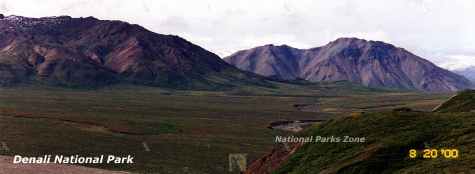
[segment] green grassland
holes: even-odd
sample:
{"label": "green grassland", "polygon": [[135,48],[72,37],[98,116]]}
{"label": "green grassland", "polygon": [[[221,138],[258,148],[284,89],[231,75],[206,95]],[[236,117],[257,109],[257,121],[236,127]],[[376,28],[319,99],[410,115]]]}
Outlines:
{"label": "green grassland", "polygon": [[[471,112],[475,103],[473,91],[464,91],[439,107],[441,112],[428,112],[412,111],[408,109],[398,109],[390,111],[368,113],[357,116],[342,117],[311,128],[302,133],[302,136],[341,136],[366,137],[367,141],[363,143],[308,143],[301,147],[276,173],[288,174],[307,173],[414,173],[475,173],[475,113]],[[423,149],[457,149],[459,153],[459,158],[446,159],[439,150],[437,158],[423,158]],[[409,157],[409,149],[417,149],[419,154],[415,159]]]}
{"label": "green grassland", "polygon": [[[90,167],[129,171],[140,173],[228,173],[228,153],[248,153],[248,161],[255,160],[270,150],[273,146],[274,135],[278,133],[266,128],[270,122],[280,120],[315,119],[338,118],[356,111],[361,112],[388,110],[399,107],[409,107],[428,111],[448,98],[452,94],[431,94],[408,91],[399,91],[371,89],[342,82],[299,85],[278,83],[271,88],[249,86],[226,91],[184,91],[138,86],[116,86],[91,90],[62,88],[39,86],[23,86],[0,88],[0,141],[8,144],[10,151],[0,151],[0,155],[10,155],[19,154],[28,156],[50,154],[73,155],[77,154],[87,156],[105,154],[125,155],[134,154],[136,165],[118,165],[104,164]],[[355,125],[369,123],[361,120],[390,122],[398,119],[409,120],[409,116],[397,114],[387,121],[380,119],[376,116],[363,117],[355,122]],[[295,108],[294,104],[316,104],[319,109],[315,112],[304,112]],[[144,151],[143,142],[147,143],[152,151]],[[348,120],[348,128],[340,131],[348,131],[354,127]],[[362,134],[370,130],[359,130],[354,133]],[[444,115],[439,115],[440,119],[445,119]],[[424,127],[432,125],[428,122]],[[331,122],[326,125],[335,124]]]}

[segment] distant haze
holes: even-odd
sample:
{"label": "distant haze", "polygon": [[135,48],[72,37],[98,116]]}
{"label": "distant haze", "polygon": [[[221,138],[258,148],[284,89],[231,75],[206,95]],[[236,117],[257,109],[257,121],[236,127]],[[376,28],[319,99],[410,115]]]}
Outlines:
{"label": "distant haze", "polygon": [[86,16],[94,16],[101,19],[116,19],[138,24],[158,33],[179,35],[223,57],[236,51],[266,44],[286,44],[300,48],[307,48],[321,46],[339,37],[357,37],[367,39],[384,41],[405,48],[446,68],[456,69],[475,65],[475,24],[473,20],[475,16],[475,1],[469,0],[404,0],[392,1],[370,0],[346,0],[336,1],[324,0],[208,0],[193,1],[177,0],[61,0],[0,0],[0,13],[7,15],[17,15],[34,17],[68,15],[75,17]]}

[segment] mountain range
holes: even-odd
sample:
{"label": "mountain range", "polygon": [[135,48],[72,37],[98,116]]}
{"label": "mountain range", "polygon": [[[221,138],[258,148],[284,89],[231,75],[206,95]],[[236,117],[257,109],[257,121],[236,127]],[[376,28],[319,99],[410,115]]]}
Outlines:
{"label": "mountain range", "polygon": [[325,81],[336,81],[345,80],[365,85],[371,87],[378,87],[417,90],[433,92],[439,92],[456,91],[471,87],[471,82],[464,77],[439,67],[428,61],[402,48],[399,48],[390,44],[378,41],[371,41],[355,38],[340,38],[323,46],[309,49],[299,49],[284,45],[279,46],[271,45],[262,46],[246,50],[239,51],[225,58],[225,61],[243,70],[253,72],[265,76],[283,80],[303,79],[314,82]]}
{"label": "mountain range", "polygon": [[68,16],[33,18],[18,16],[8,16],[0,15],[0,86],[35,82],[72,87],[97,87],[120,83],[128,83],[184,89],[216,89],[247,85],[270,86],[268,79],[288,80],[303,79],[311,82],[344,80],[372,87],[378,87],[420,90],[434,92],[456,91],[470,87],[471,82],[462,76],[436,66],[432,63],[405,50],[383,42],[365,40],[354,38],[340,38],[324,46],[308,49],[299,49],[284,45],[279,46],[267,45],[237,52],[223,60],[219,56],[177,36],[154,33],[140,26],[120,21],[100,20],[93,17],[73,18]]}
{"label": "mountain range", "polygon": [[81,18],[73,18],[68,16],[33,18],[18,16],[8,16],[0,15],[0,73],[0,85],[11,85],[19,83],[36,82],[56,85],[76,87],[96,87],[125,82],[137,84],[188,89],[210,89],[236,86],[242,84],[266,85],[266,81],[262,78],[251,73],[242,71],[228,64],[216,55],[177,36],[157,34],[140,26],[120,21],[100,20],[93,17]]}

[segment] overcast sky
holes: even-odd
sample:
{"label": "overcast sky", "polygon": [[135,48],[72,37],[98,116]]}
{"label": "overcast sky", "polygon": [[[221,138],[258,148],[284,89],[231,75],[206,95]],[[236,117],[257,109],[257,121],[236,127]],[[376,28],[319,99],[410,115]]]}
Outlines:
{"label": "overcast sky", "polygon": [[285,44],[299,48],[308,48],[320,46],[340,37],[356,37],[365,39],[385,41],[407,49],[446,68],[452,69],[475,65],[475,1],[468,0],[314,0],[0,0],[0,13],[7,15],[17,15],[34,17],[68,15],[75,17],[88,16],[94,16],[101,19],[117,19],[141,25],[157,33],[178,35],[223,57],[242,49],[246,49],[266,44]]}

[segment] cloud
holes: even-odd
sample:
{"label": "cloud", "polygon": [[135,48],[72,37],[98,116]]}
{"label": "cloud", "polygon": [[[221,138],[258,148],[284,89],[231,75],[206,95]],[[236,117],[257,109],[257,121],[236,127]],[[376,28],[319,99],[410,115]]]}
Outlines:
{"label": "cloud", "polygon": [[475,52],[475,25],[472,21],[475,16],[475,1],[469,0],[404,0],[392,1],[370,0],[342,0],[338,1],[318,0],[202,0],[198,1],[180,0],[171,1],[167,0],[61,0],[0,0],[0,13],[39,17],[44,16],[70,15],[75,17],[84,16],[93,16],[103,19],[123,20],[141,25],[155,32],[166,34],[174,34],[179,35],[201,46],[222,56],[226,56],[238,50],[268,44],[286,44],[297,47],[304,48],[320,46],[339,37],[357,37],[373,40],[382,40],[407,49],[440,65],[447,65],[453,62],[460,64],[475,64],[470,54]]}
{"label": "cloud", "polygon": [[3,3],[0,3],[0,11],[8,11],[8,8],[5,2],[1,2]]}
{"label": "cloud", "polygon": [[458,70],[467,68],[475,65],[475,55],[471,56],[463,55],[450,55],[446,57],[449,61],[446,61],[440,64],[440,66],[450,70]]}

